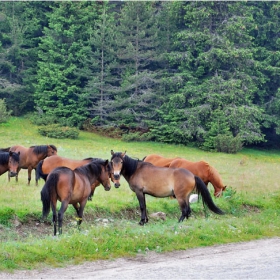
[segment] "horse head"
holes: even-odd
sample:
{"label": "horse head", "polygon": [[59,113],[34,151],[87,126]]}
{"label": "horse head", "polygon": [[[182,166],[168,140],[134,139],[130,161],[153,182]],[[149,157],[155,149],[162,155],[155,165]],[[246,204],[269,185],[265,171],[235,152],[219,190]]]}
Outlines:
{"label": "horse head", "polygon": [[223,187],[219,189],[215,189],[214,196],[218,198],[222,196],[223,194],[223,192],[226,188],[226,186]]}
{"label": "horse head", "polygon": [[114,153],[113,149],[112,151],[111,149],[111,156],[112,154],[111,161],[111,167],[113,172],[112,173],[113,181],[116,188],[118,188],[120,185],[120,177],[123,165],[123,162],[125,157],[126,151],[123,153]]}
{"label": "horse head", "polygon": [[48,150],[47,151],[47,155],[48,157],[53,155],[57,155],[57,148],[53,145],[49,145],[47,146]]}
{"label": "horse head", "polygon": [[111,188],[110,181],[111,175],[109,162],[110,161],[106,160],[105,161],[102,165],[102,170],[99,179],[101,183],[104,187],[105,191],[109,191]]}
{"label": "horse head", "polygon": [[9,173],[10,177],[14,177],[17,176],[18,172],[20,157],[20,152],[17,153],[15,152],[10,151],[9,154],[9,159],[8,163]]}

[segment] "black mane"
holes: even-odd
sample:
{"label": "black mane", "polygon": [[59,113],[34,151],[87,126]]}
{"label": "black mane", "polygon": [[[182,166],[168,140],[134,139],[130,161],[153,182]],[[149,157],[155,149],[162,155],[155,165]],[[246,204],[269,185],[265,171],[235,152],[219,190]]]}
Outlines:
{"label": "black mane", "polygon": [[37,145],[39,146],[30,146],[30,148],[33,148],[33,152],[38,155],[41,154],[47,154],[48,150],[48,147],[50,146],[53,150],[57,151],[57,148],[53,145]]}
{"label": "black mane", "polygon": [[0,152],[0,164],[3,165],[8,163],[9,157],[9,153],[7,152]]}
{"label": "black mane", "polygon": [[94,160],[87,164],[82,166],[75,169],[75,173],[76,172],[88,177],[88,174],[94,174],[98,177],[99,177],[102,171],[101,165],[104,165],[106,161],[102,159],[95,158]]}

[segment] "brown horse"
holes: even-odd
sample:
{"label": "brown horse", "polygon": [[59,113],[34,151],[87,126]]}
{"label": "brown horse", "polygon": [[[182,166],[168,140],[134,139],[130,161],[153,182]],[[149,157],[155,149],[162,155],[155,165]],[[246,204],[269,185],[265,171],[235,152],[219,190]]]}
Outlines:
{"label": "brown horse", "polygon": [[[37,183],[40,178],[42,178],[46,181],[48,175],[51,171],[57,167],[63,167],[61,166],[67,167],[73,170],[78,167],[82,166],[91,162],[91,161],[100,160],[99,158],[86,158],[81,160],[71,159],[63,157],[57,155],[53,155],[55,156],[48,157],[38,163],[36,170],[36,181]],[[100,182],[96,181],[93,186],[93,188],[94,188],[100,185]],[[110,172],[111,181],[114,182],[113,174],[111,173]],[[89,200],[92,200],[92,196],[93,194],[89,195]]]}
{"label": "brown horse", "polygon": [[151,154],[147,156],[143,159],[144,162],[148,162],[151,163],[156,166],[161,167],[169,167],[170,164],[173,160],[178,159],[179,159],[179,157],[171,158],[166,158],[156,154]]}
{"label": "brown horse", "polygon": [[51,171],[57,167],[61,167],[64,166],[69,168],[73,170],[76,168],[91,162],[95,158],[88,158],[80,160],[66,158],[58,155],[53,155],[55,156],[48,157],[38,163],[36,170],[36,181],[37,181],[41,178],[45,180],[46,181],[48,175]]}
{"label": "brown horse", "polygon": [[205,161],[192,162],[184,159],[179,158],[172,161],[169,167],[172,168],[182,168],[186,169],[190,171],[195,175],[201,178],[207,187],[209,182],[213,185],[214,189],[214,196],[217,197],[221,197],[223,192],[226,188],[227,187],[223,184],[221,176],[215,168]]}
{"label": "brown horse", "polygon": [[[97,160],[72,170],[67,167],[58,167],[51,171],[47,178],[46,182],[41,191],[41,198],[43,206],[42,212],[44,220],[47,217],[50,211],[50,207],[52,207],[54,228],[54,234],[56,236],[57,228],[56,224],[58,219],[58,230],[59,234],[62,234],[62,225],[64,213],[66,210],[69,204],[72,204],[76,211],[78,216],[78,226],[82,223],[83,213],[85,207],[90,193],[94,191],[93,184],[94,186],[96,181],[100,182],[104,187],[106,191],[110,191],[110,166],[108,160]],[[57,200],[61,201],[61,206],[57,216],[56,210]]]}
{"label": "brown horse", "polygon": [[[57,153],[57,148],[53,145],[44,145],[32,146],[28,148],[25,147],[20,145],[16,145],[18,146],[14,146],[10,147],[10,151],[15,152],[20,152],[20,162],[18,170],[17,174],[18,172],[19,174],[20,169],[28,169],[28,185],[30,185],[31,175],[32,170],[36,168],[38,163],[43,159],[50,156],[58,154]],[[18,181],[18,174],[16,177],[16,181]],[[38,185],[38,182],[36,182],[36,185]],[[10,176],[9,179],[10,181]]]}
{"label": "brown horse", "polygon": [[16,176],[19,164],[20,158],[20,152],[17,153],[13,152],[0,152],[0,175],[4,174],[5,172],[9,171],[9,176],[12,177]]}
{"label": "brown horse", "polygon": [[146,204],[145,195],[148,194],[157,197],[166,197],[175,195],[181,209],[181,216],[178,221],[181,222],[185,219],[189,217],[191,213],[189,202],[189,198],[191,194],[195,189],[202,197],[203,203],[212,211],[217,214],[224,214],[224,212],[215,205],[207,188],[203,181],[197,176],[193,175],[190,171],[180,168],[171,168],[157,167],[150,163],[130,158],[124,153],[119,152],[115,153],[111,150],[111,162],[114,174],[114,178],[119,179],[120,175],[123,175],[129,185],[131,190],[136,193],[137,198],[139,202],[141,213],[141,219],[139,223],[141,226],[148,222],[148,218],[146,208]]}

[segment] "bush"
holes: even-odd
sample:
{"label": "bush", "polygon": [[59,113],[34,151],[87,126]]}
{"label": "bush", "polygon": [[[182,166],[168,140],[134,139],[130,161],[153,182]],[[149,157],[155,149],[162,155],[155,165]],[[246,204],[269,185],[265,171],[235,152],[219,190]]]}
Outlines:
{"label": "bush", "polygon": [[47,137],[60,139],[65,138],[77,139],[79,135],[79,131],[78,129],[65,126],[61,126],[58,124],[51,124],[53,125],[48,125],[43,127],[39,127],[38,130],[39,134]]}
{"label": "bush", "polygon": [[231,135],[224,135],[220,134],[216,136],[214,142],[215,149],[219,152],[232,153],[236,153],[242,149],[243,145],[241,138],[238,136],[235,137]]}
{"label": "bush", "polygon": [[11,112],[13,111],[8,111],[6,106],[5,99],[0,99],[0,123],[2,123],[7,122],[11,115]]}

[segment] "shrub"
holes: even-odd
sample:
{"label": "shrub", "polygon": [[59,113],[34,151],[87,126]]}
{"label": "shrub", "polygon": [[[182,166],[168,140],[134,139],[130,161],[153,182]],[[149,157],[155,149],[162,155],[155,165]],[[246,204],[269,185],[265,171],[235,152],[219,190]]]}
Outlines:
{"label": "shrub", "polygon": [[220,134],[216,136],[214,142],[215,149],[219,152],[232,153],[236,153],[242,149],[243,145],[241,138],[238,136],[235,137],[231,135],[224,135]]}
{"label": "shrub", "polygon": [[11,112],[13,111],[8,111],[6,106],[5,99],[0,99],[0,123],[2,123],[7,122],[11,115]]}
{"label": "shrub", "polygon": [[79,135],[79,133],[78,129],[65,126],[61,126],[58,124],[51,124],[53,125],[49,125],[37,128],[40,135],[52,138],[63,139],[61,138],[66,138],[77,139]]}

